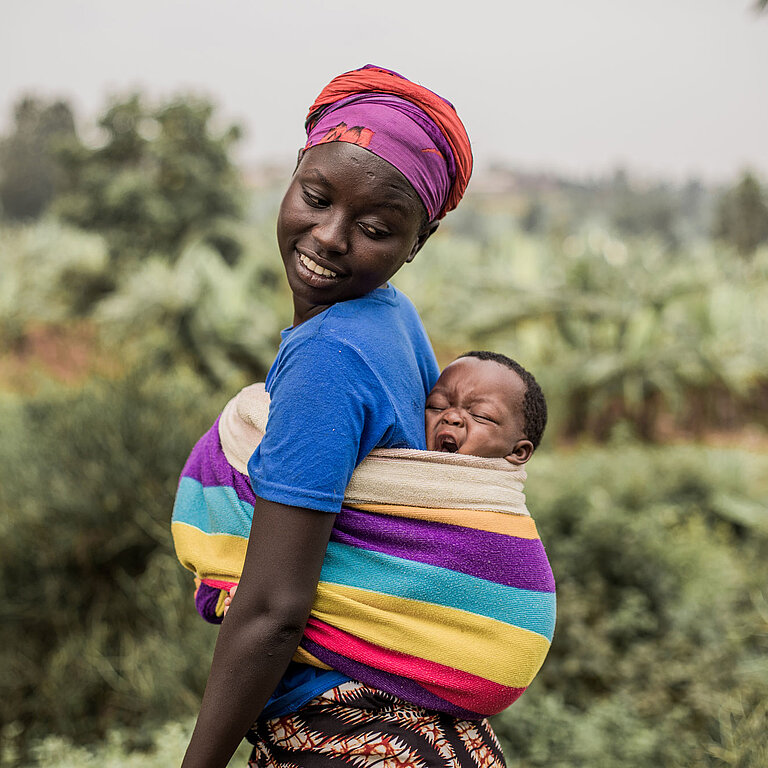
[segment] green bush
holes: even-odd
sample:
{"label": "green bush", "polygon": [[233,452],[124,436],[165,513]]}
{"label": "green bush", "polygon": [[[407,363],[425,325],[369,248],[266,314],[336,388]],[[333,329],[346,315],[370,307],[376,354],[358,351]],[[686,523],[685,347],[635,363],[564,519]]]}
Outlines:
{"label": "green bush", "polygon": [[[180,723],[169,723],[162,727],[144,734],[144,738],[137,741],[137,734],[118,731],[113,731],[105,742],[89,747],[79,747],[60,737],[50,737],[38,744],[33,750],[26,768],[167,768],[180,765],[192,731],[192,721]],[[245,740],[230,761],[231,768],[243,768],[252,749]],[[0,755],[0,765],[4,764]]]}
{"label": "green bush", "polygon": [[511,768],[557,767],[758,766],[768,764],[766,704],[768,697],[768,602],[768,514],[763,503],[768,496],[768,458],[743,452],[686,447],[655,449],[628,447],[535,457],[529,471],[528,499],[553,566],[558,586],[558,619],[552,650],[531,690],[495,721]]}
{"label": "green bush", "polygon": [[100,294],[100,287],[109,268],[106,244],[100,236],[64,226],[52,219],[47,219],[32,226],[0,227],[0,272],[3,276],[0,282],[0,349],[17,347],[30,327],[55,324],[64,325],[76,315],[84,297]]}
{"label": "green bush", "polygon": [[212,127],[214,106],[204,98],[188,96],[152,104],[136,94],[126,98],[113,100],[98,122],[105,143],[96,148],[87,147],[75,138],[57,152],[62,181],[54,206],[62,219],[82,228],[102,234],[109,244],[112,267],[116,272],[135,261],[141,261],[149,254],[163,254],[165,258],[175,259],[189,237],[210,236],[211,242],[227,260],[236,260],[239,255],[238,244],[223,236],[218,227],[221,223],[239,219],[242,211],[242,179],[230,156],[241,130],[233,125],[220,132]]}
{"label": "green bush", "polygon": [[51,390],[26,399],[5,394],[0,401],[0,582],[2,586],[0,633],[0,726],[10,726],[18,742],[54,733],[78,739],[93,739],[116,725],[135,725],[193,712],[206,678],[215,631],[198,619],[193,606],[191,577],[176,563],[169,534],[169,519],[179,473],[192,444],[209,425],[223,402],[187,376],[159,379],[137,370],[122,381],[94,380],[80,390]]}

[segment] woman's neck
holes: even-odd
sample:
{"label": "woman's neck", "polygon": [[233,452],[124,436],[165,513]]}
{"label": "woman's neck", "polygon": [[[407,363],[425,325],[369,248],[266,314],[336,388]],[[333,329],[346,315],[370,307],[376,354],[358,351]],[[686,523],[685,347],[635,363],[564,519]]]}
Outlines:
{"label": "woman's neck", "polygon": [[[334,304],[312,304],[301,300],[294,295],[293,300],[294,310],[293,327],[297,326],[326,310]],[[386,289],[390,283],[386,282],[373,290]]]}
{"label": "woman's neck", "polygon": [[334,304],[321,304],[319,305],[306,303],[299,300],[294,296],[293,302],[294,306],[293,327],[297,326],[326,310]]}

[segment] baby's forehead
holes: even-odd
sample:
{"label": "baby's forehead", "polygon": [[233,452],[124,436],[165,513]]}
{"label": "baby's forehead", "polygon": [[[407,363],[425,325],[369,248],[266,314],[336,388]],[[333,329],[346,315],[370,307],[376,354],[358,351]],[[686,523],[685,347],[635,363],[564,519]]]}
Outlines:
{"label": "baby's forehead", "polygon": [[525,394],[526,386],[519,374],[511,368],[494,360],[483,360],[476,357],[461,357],[451,363],[442,370],[434,389],[457,389],[478,398],[501,399],[510,404],[522,405],[522,398]]}

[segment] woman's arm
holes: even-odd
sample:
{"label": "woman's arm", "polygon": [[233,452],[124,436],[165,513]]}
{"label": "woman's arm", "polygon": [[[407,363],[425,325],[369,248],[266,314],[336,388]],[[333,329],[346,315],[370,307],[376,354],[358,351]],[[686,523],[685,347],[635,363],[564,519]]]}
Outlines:
{"label": "woman's arm", "polygon": [[241,580],[217,640],[210,673],[194,732],[183,762],[183,768],[224,768],[248,730],[254,723],[282,676],[300,640],[315,594],[325,553],[335,518],[334,514],[288,506],[257,498],[252,526]]}

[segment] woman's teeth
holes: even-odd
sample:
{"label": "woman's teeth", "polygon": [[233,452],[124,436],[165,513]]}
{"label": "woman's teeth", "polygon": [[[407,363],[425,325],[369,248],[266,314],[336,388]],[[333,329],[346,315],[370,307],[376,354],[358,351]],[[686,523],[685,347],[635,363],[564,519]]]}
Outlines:
{"label": "woman's teeth", "polygon": [[330,277],[336,277],[337,273],[324,268],[305,255],[300,253],[299,254],[300,261],[310,270],[319,275]]}

